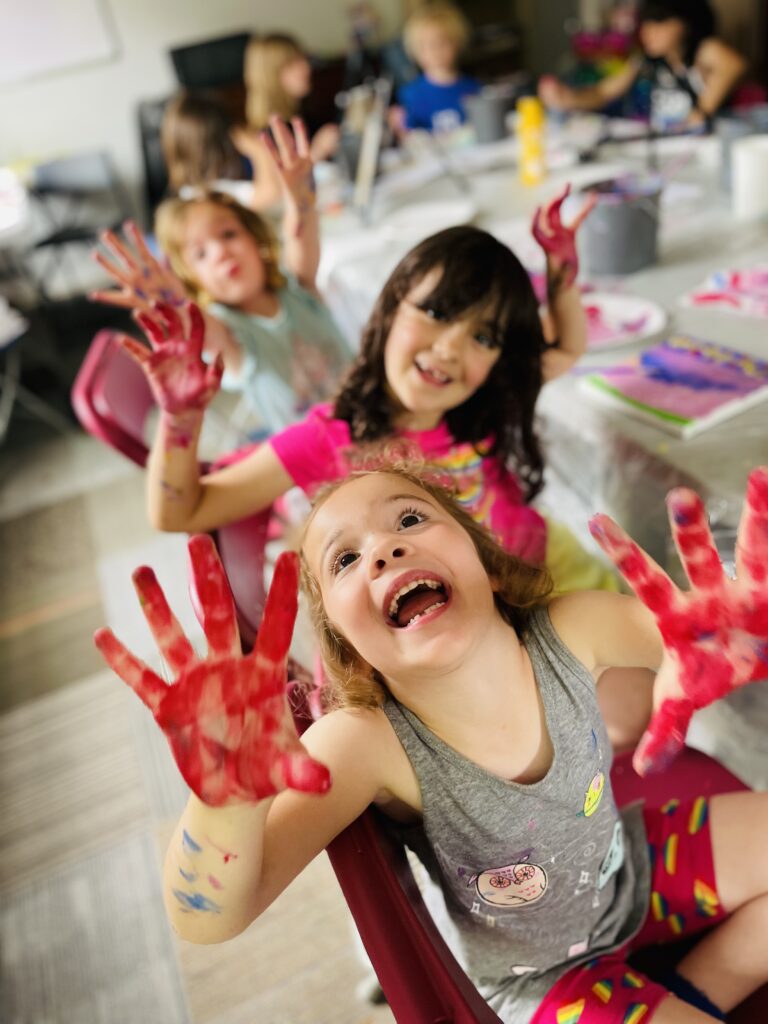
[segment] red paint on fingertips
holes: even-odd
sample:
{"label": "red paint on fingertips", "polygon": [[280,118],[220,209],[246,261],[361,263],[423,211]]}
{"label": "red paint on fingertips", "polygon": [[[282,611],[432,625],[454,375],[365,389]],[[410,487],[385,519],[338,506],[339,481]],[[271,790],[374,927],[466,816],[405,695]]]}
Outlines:
{"label": "red paint on fingertips", "polygon": [[298,605],[298,586],[299,562],[297,552],[283,552],[277,562],[273,579],[267,598],[263,619],[256,641],[256,653],[258,657],[276,665],[282,665],[287,655],[293,631]]}
{"label": "red paint on fingertips", "polygon": [[211,538],[206,535],[196,535],[189,540],[188,549],[193,579],[199,603],[199,612],[202,616],[201,622],[211,651],[218,653],[232,653],[239,647],[234,603],[227,579]]}

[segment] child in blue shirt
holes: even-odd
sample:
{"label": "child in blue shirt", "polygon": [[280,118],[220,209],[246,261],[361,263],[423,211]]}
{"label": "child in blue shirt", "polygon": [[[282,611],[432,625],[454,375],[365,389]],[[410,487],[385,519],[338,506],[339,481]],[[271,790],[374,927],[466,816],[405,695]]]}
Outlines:
{"label": "child in blue shirt", "polygon": [[401,88],[398,96],[403,112],[404,127],[427,129],[454,127],[466,119],[462,103],[463,97],[476,94],[482,88],[477,80],[458,71],[457,61],[469,38],[469,25],[461,12],[450,3],[433,3],[416,11],[406,23],[404,31],[404,40],[407,51],[422,70],[422,74]]}

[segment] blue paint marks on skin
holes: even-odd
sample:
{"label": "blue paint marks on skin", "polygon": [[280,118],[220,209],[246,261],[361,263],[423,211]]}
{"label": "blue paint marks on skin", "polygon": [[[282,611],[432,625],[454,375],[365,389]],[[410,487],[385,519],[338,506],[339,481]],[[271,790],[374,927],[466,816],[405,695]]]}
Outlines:
{"label": "blue paint marks on skin", "polygon": [[675,508],[673,511],[673,516],[675,524],[681,526],[689,526],[693,521],[692,515],[680,508]]}
{"label": "blue paint marks on skin", "polygon": [[179,866],[179,871],[183,878],[190,883],[196,880],[197,876],[195,872],[186,872]]}
{"label": "blue paint marks on skin", "polygon": [[184,848],[193,853],[198,853],[202,852],[202,847],[195,842],[186,830],[183,830],[183,840],[182,840]]}
{"label": "blue paint marks on skin", "polygon": [[172,892],[184,910],[197,910],[206,912],[221,913],[221,907],[208,897],[201,893],[185,893],[175,888]]}
{"label": "blue paint marks on skin", "polygon": [[141,298],[142,299],[147,299],[147,293],[141,289],[137,288],[135,289],[137,297]]}

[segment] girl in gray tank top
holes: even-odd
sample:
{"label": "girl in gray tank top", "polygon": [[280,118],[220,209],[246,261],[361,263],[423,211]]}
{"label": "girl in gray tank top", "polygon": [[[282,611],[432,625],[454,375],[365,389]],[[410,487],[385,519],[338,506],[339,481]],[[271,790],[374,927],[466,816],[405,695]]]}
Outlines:
{"label": "girl in gray tank top", "polygon": [[[507,1024],[700,1024],[719,1018],[768,980],[768,794],[743,792],[618,812],[610,784],[611,749],[598,710],[594,681],[609,665],[657,669],[656,711],[633,763],[642,770],[674,754],[693,710],[766,673],[768,651],[768,467],[751,475],[736,554],[737,579],[725,577],[706,526],[703,504],[691,491],[674,492],[669,501],[673,530],[692,587],[683,593],[613,523],[600,516],[595,532],[642,599],[605,592],[579,592],[550,600],[547,570],[512,559],[438,486],[409,470],[386,468],[352,474],[316,503],[302,542],[303,574],[328,674],[327,709],[298,740],[282,688],[295,604],[295,555],[278,562],[254,657],[237,653],[235,612],[209,537],[193,537],[189,548],[210,654],[199,660],[172,615],[150,569],[134,575],[148,621],[177,678],[170,687],[105,630],[96,639],[106,659],[152,709],[193,792],[168,849],[163,894],[176,932],[194,942],[221,942],[242,931],[341,830],[374,802],[398,825],[426,866],[428,902],[451,947],[486,1000]],[[662,984],[627,966],[628,950],[705,929],[712,929],[678,965],[679,976]],[[455,324],[449,324],[451,345],[462,341]]]}

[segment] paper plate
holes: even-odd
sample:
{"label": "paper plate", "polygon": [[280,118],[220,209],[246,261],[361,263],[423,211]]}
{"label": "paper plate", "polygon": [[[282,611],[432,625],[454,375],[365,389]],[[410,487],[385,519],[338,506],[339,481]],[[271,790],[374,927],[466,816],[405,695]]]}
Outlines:
{"label": "paper plate", "polygon": [[588,352],[635,343],[662,332],[668,317],[664,310],[654,302],[639,297],[623,294],[590,292],[583,296],[583,304],[587,315],[588,329]]}
{"label": "paper plate", "polygon": [[458,199],[441,201],[433,200],[398,208],[383,218],[380,223],[380,230],[390,236],[421,239],[452,226],[469,223],[477,212],[477,204],[469,198]]}

